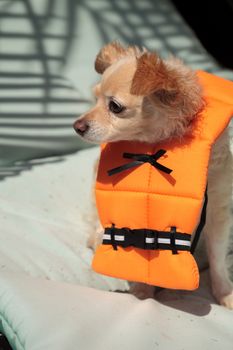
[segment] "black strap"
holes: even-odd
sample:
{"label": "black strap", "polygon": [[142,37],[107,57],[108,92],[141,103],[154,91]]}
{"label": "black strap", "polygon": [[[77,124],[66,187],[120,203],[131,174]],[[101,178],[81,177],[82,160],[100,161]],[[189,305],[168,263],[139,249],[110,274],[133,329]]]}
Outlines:
{"label": "black strap", "polygon": [[190,251],[193,255],[194,253],[199,240],[200,236],[201,233],[205,225],[206,221],[206,215],[208,200],[207,188],[206,186],[205,197],[204,202],[201,215],[199,224],[196,230],[192,243]]}
{"label": "black strap", "polygon": [[177,254],[177,250],[189,251],[190,247],[191,235],[186,233],[177,232],[174,226],[171,230],[171,232],[146,229],[139,229],[119,228],[113,227],[106,228],[104,233],[103,240],[102,244],[108,245],[112,245],[115,251],[118,245],[125,248],[128,247],[133,247],[140,248],[146,250],[154,250],[158,249],[165,250],[172,250],[173,254]]}
{"label": "black strap", "polygon": [[133,167],[143,164],[147,162],[149,163],[159,170],[160,170],[168,174],[172,173],[172,169],[169,168],[157,162],[158,159],[166,153],[166,150],[161,149],[156,152],[156,153],[151,155],[145,154],[124,153],[123,154],[123,158],[132,159],[134,159],[134,161],[112,169],[108,171],[108,175],[111,176],[115,174]]}
{"label": "black strap", "polygon": [[178,254],[176,247],[175,241],[176,233],[176,227],[172,226],[170,231],[171,243],[172,250],[172,254]]}
{"label": "black strap", "polygon": [[116,249],[117,251],[117,245],[114,238],[114,230],[115,226],[113,223],[112,226],[109,231],[110,231],[111,243],[115,251]]}

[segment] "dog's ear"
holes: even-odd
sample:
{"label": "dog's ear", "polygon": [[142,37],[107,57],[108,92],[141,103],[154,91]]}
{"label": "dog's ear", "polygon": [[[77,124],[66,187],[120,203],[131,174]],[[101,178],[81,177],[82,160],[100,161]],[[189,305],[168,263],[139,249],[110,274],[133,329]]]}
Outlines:
{"label": "dog's ear", "polygon": [[126,54],[126,49],[117,42],[112,42],[103,47],[98,54],[95,61],[95,69],[98,73],[102,74],[109,66],[122,57]]}
{"label": "dog's ear", "polygon": [[170,104],[174,103],[178,95],[179,89],[177,77],[173,72],[168,70],[166,66],[159,56],[154,53],[146,52],[137,58],[137,68],[132,82],[131,89],[131,93],[135,95],[148,96],[153,99],[157,99],[166,104]]}
{"label": "dog's ear", "polygon": [[107,68],[115,62],[124,57],[130,55],[138,55],[140,52],[139,48],[135,46],[130,46],[126,48],[116,41],[115,41],[108,44],[101,49],[96,58],[95,63],[95,69],[98,73],[102,74]]}

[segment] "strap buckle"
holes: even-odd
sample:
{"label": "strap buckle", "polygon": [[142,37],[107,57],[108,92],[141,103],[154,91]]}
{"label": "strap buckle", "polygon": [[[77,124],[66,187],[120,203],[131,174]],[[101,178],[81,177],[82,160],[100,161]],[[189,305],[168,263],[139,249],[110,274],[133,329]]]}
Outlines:
{"label": "strap buckle", "polygon": [[121,245],[124,247],[137,247],[139,246],[143,248],[141,249],[145,249],[146,248],[145,243],[145,239],[146,235],[145,232],[141,235],[136,233],[135,230],[132,230],[126,227],[125,227],[121,229],[123,231],[124,237],[124,243]]}

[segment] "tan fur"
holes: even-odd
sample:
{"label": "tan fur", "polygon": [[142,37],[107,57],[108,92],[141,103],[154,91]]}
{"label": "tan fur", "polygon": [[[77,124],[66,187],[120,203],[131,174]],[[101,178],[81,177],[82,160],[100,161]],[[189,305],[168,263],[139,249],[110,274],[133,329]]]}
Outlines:
{"label": "tan fur", "polygon": [[[163,61],[156,55],[131,47],[124,49],[118,44],[114,43],[108,45],[101,50],[96,59],[97,71],[104,71],[101,82],[98,86],[98,92],[95,96],[98,98],[96,106],[88,113],[80,118],[87,121],[90,127],[84,138],[91,142],[105,142],[121,140],[136,140],[150,142],[156,142],[173,137],[181,137],[189,130],[190,122],[203,107],[203,102],[201,88],[199,84],[195,73],[181,62],[174,58]],[[126,107],[126,111],[116,117],[107,108],[108,100],[112,95]],[[150,82],[146,82],[150,77]]]}
{"label": "tan fur", "polygon": [[153,99],[158,100],[156,102],[167,107],[172,107],[172,111],[179,115],[183,114],[185,118],[189,121],[194,118],[204,105],[204,102],[202,98],[202,91],[195,72],[183,65],[182,62],[174,58],[163,62],[156,54],[147,52],[137,58],[137,68],[131,86],[131,93],[136,95],[149,96]]}
{"label": "tan fur", "polygon": [[[154,143],[173,138],[181,138],[190,130],[193,120],[204,106],[201,87],[198,82],[195,72],[173,57],[164,61],[155,54],[140,50],[136,47],[123,48],[119,43],[111,43],[103,48],[97,56],[95,65],[97,72],[103,73],[101,81],[94,90],[97,100],[96,105],[79,119],[88,124],[88,129],[83,135],[84,139],[95,143],[110,142],[122,140],[134,140]],[[207,212],[207,222],[205,228],[205,235],[209,259],[213,293],[219,303],[233,309],[233,288],[228,276],[225,264],[226,250],[231,222],[230,212],[232,177],[232,158],[230,152],[228,131],[225,131],[216,143],[212,151],[208,179],[209,185],[208,189],[209,201]],[[115,114],[109,110],[109,103],[113,97],[116,100],[126,108],[119,114]],[[143,285],[134,287],[134,292],[141,297],[152,296],[152,291],[148,286]],[[98,229],[98,238],[92,236],[91,241],[93,246],[99,243],[101,229]],[[78,121],[73,125],[77,129]]]}
{"label": "tan fur", "polygon": [[140,53],[140,50],[135,46],[129,46],[127,49],[122,46],[116,41],[113,42],[103,47],[98,54],[95,61],[95,68],[98,73],[102,74],[108,67],[121,58],[130,55],[135,56]]}
{"label": "tan fur", "polygon": [[144,96],[149,95],[157,91],[162,90],[169,92],[173,92],[177,93],[178,88],[176,79],[173,79],[173,76],[170,76],[165,64],[155,53],[146,52],[137,58],[137,66],[136,71],[134,75],[131,87],[131,93],[137,95],[142,95]]}

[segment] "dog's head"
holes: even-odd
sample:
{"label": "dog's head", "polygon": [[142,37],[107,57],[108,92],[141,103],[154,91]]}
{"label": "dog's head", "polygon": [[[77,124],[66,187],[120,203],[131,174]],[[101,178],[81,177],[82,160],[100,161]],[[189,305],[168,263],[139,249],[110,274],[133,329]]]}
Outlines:
{"label": "dog's head", "polygon": [[173,137],[182,137],[189,127],[191,122],[203,106],[202,91],[195,73],[181,62],[174,58],[164,61],[154,53],[134,47],[123,48],[120,44],[113,42],[102,48],[96,58],[95,65],[96,71],[102,75],[101,82],[94,87],[94,93],[96,97],[96,105],[89,111],[80,117],[74,124],[74,129],[84,139],[94,143],[111,142],[125,140],[143,141],[152,143]]}

